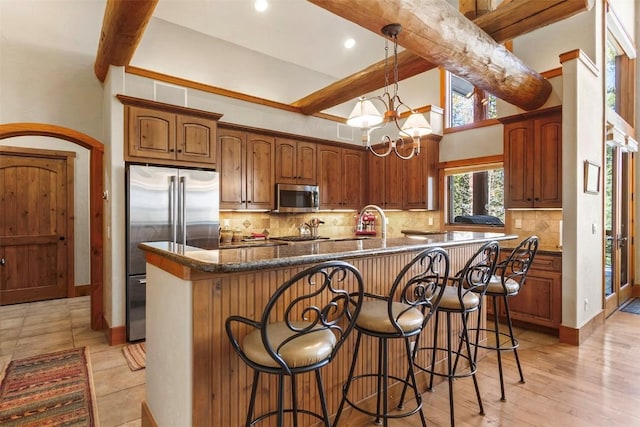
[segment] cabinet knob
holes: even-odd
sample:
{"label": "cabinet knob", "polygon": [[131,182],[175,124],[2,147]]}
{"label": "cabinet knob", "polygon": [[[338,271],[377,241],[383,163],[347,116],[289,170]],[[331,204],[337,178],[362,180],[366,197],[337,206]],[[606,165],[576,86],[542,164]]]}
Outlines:
{"label": "cabinet knob", "polygon": [[180,149],[177,150],[178,153],[182,153],[182,150]]}
{"label": "cabinet knob", "polygon": [[169,152],[173,153],[175,151],[172,147],[169,151]]}
{"label": "cabinet knob", "polygon": [[541,200],[537,197],[533,199],[536,201],[537,201]]}

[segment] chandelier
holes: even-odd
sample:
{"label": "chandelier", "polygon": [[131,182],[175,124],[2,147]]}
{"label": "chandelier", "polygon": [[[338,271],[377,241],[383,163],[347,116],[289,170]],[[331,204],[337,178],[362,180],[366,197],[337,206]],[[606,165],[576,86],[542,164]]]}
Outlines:
{"label": "chandelier", "polygon": [[[347,125],[362,129],[362,142],[372,153],[379,157],[384,157],[393,152],[400,158],[407,160],[420,153],[420,137],[432,133],[431,126],[423,115],[413,110],[401,101],[398,92],[398,78],[397,37],[403,28],[397,23],[384,26],[381,31],[386,36],[385,43],[385,83],[383,95],[367,98],[361,97],[348,118]],[[386,148],[382,153],[375,150],[370,141],[372,131],[385,127],[392,123],[399,134],[396,138],[385,134],[381,139],[380,144]],[[393,41],[393,82],[390,86],[389,45],[389,38]],[[384,115],[380,114],[373,101],[383,104],[385,109]],[[399,122],[402,116],[409,114],[402,127]],[[407,155],[405,146],[411,149]],[[406,113],[401,115],[401,109],[405,109]],[[392,93],[388,92],[391,85]]]}

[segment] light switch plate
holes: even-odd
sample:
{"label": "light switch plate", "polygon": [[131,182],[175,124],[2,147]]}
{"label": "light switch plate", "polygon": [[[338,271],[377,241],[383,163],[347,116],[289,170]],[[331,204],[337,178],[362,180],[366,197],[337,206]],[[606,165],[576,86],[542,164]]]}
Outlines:
{"label": "light switch plate", "polygon": [[521,229],[522,227],[522,220],[518,218],[516,220],[515,218],[515,223],[514,227],[517,229]]}

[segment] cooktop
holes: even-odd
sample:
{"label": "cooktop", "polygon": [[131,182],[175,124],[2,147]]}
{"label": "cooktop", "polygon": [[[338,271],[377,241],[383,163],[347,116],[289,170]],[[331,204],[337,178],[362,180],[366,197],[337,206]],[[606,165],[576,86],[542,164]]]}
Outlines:
{"label": "cooktop", "polygon": [[317,236],[304,236],[297,235],[293,236],[270,237],[270,240],[294,241],[308,241],[324,239],[329,239],[329,237]]}

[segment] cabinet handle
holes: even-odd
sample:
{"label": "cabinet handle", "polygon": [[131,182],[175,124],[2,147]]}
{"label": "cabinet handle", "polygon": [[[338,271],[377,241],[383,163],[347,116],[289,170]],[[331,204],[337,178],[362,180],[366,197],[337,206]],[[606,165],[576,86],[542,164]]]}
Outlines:
{"label": "cabinet handle", "polygon": [[175,151],[172,147],[169,151],[169,152],[173,153]]}
{"label": "cabinet handle", "polygon": [[537,197],[533,199],[536,201],[537,201],[541,200]]}
{"label": "cabinet handle", "polygon": [[532,201],[532,199],[531,198],[527,198],[527,201]]}
{"label": "cabinet handle", "polygon": [[177,150],[178,153],[182,153],[182,150],[180,149]]}

